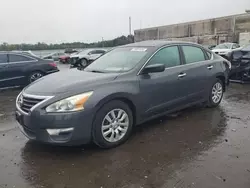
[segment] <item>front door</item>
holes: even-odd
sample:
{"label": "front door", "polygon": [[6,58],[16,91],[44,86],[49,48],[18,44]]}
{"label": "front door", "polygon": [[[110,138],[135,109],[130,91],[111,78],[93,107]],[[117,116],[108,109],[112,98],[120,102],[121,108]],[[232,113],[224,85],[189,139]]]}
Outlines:
{"label": "front door", "polygon": [[0,88],[2,88],[9,87],[8,82],[9,84],[8,80],[9,76],[8,65],[8,61],[7,54],[3,53],[0,53]]}
{"label": "front door", "polygon": [[143,116],[150,117],[166,111],[174,109],[186,102],[185,101],[186,90],[188,86],[185,82],[186,76],[185,78],[184,66],[182,66],[182,63],[179,48],[178,46],[168,46],[158,51],[150,60],[147,65],[158,64],[164,64],[166,68],[164,72],[144,74],[145,75],[139,75],[140,89],[141,96],[140,99],[142,102],[142,110],[144,111]]}

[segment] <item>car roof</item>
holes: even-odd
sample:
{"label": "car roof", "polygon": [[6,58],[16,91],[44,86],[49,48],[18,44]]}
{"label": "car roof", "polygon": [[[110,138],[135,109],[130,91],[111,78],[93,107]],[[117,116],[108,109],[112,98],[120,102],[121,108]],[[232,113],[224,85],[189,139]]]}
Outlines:
{"label": "car roof", "polygon": [[27,56],[33,58],[40,58],[31,54],[27,51],[0,51],[0,54],[9,54],[20,55]]}
{"label": "car roof", "polygon": [[172,44],[189,44],[198,45],[198,44],[190,42],[178,41],[174,41],[158,40],[148,40],[150,41],[145,41],[139,42],[128,44],[122,47],[160,47]]}

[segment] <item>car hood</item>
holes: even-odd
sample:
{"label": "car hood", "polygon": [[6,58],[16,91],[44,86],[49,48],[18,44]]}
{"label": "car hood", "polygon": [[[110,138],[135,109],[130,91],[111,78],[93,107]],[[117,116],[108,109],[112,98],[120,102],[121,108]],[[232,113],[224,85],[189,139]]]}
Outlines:
{"label": "car hood", "polygon": [[211,51],[216,52],[230,52],[232,50],[230,49],[214,49]]}
{"label": "car hood", "polygon": [[115,79],[119,74],[120,73],[96,73],[83,71],[76,69],[70,69],[72,70],[62,71],[57,73],[51,74],[40,79],[28,86],[24,89],[24,92],[28,94],[37,95],[43,95],[48,96],[57,94],[61,93],[65,93],[69,91],[80,90],[84,91],[86,89],[91,89],[96,86],[96,87],[103,84],[103,83],[107,83]]}

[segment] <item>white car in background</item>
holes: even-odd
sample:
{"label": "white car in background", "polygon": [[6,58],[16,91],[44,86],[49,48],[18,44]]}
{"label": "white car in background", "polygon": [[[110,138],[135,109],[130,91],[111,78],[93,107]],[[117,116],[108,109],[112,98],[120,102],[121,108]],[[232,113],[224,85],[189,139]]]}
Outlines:
{"label": "white car in background", "polygon": [[98,58],[105,53],[106,53],[106,50],[100,49],[88,49],[81,51],[82,52],[72,54],[70,57],[70,64],[74,66],[78,66],[75,64],[79,64],[81,67],[85,67],[87,66],[92,62]]}
{"label": "white car in background", "polygon": [[212,51],[219,55],[223,56],[227,55],[227,54],[235,49],[241,48],[240,47],[240,45],[236,43],[224,43],[217,45]]}

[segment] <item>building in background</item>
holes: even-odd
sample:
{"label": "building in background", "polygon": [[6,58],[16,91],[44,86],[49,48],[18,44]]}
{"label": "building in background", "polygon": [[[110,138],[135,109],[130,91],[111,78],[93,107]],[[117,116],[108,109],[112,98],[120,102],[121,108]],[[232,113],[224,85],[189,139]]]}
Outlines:
{"label": "building in background", "polygon": [[[155,40],[160,39],[158,40],[164,39],[171,40],[188,41],[206,45],[214,45],[225,42],[237,42],[242,41],[239,36],[247,36],[240,33],[246,33],[250,32],[250,14],[241,14],[204,20],[191,22],[176,24],[157,27],[147,28],[134,31],[135,42],[147,40]],[[249,39],[244,39],[245,42]],[[250,38],[248,42],[250,43]]]}

